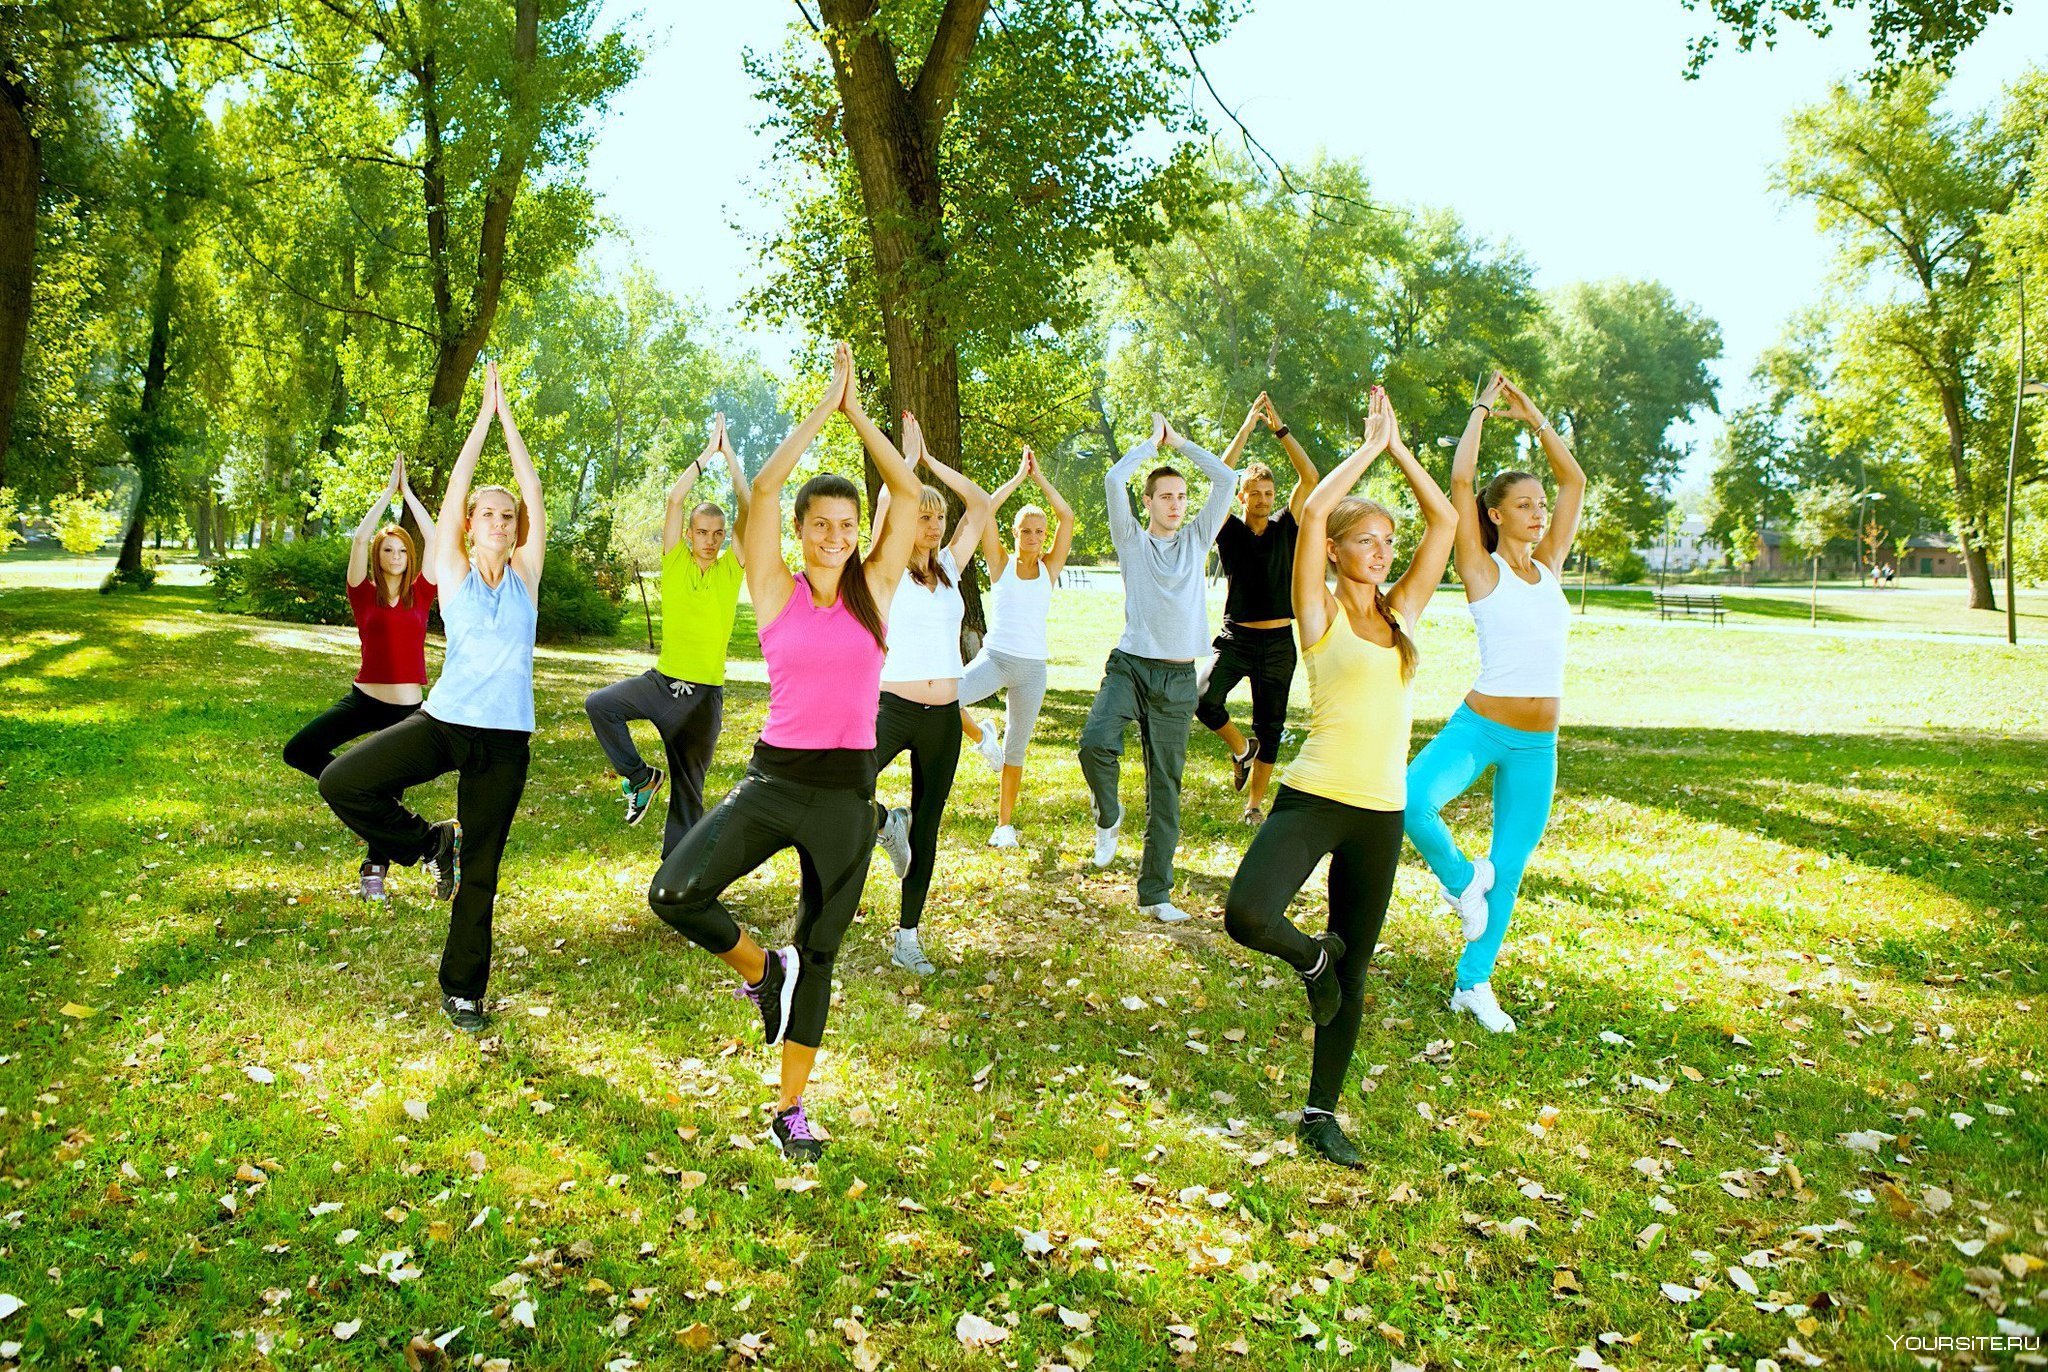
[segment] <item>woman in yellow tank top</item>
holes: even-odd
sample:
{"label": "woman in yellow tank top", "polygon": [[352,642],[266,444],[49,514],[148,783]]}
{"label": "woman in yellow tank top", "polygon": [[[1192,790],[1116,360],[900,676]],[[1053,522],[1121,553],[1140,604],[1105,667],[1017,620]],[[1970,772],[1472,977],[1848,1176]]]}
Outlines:
{"label": "woman in yellow tank top", "polygon": [[[1293,571],[1295,623],[1312,690],[1310,733],[1233,880],[1226,904],[1226,930],[1240,945],[1281,958],[1303,976],[1315,1029],[1312,1071],[1300,1129],[1305,1143],[1333,1162],[1356,1167],[1363,1161],[1333,1115],[1362,1019],[1364,975],[1389,904],[1402,837],[1412,678],[1417,654],[1411,632],[1441,579],[1451,551],[1457,516],[1451,504],[1400,438],[1391,403],[1375,386],[1364,443],[1312,492],[1301,514]],[[1389,588],[1386,584],[1395,560],[1395,520],[1383,506],[1348,494],[1383,450],[1399,466],[1423,514],[1426,528],[1405,573]],[[1330,856],[1327,932],[1309,938],[1287,920],[1287,907],[1324,855]],[[1334,593],[1325,578],[1335,568]]]}

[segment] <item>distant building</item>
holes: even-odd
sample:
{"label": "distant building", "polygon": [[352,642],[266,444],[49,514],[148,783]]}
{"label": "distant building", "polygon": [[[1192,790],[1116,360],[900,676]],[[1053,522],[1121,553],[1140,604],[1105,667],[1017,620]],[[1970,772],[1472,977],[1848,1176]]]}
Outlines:
{"label": "distant building", "polygon": [[1689,518],[1671,526],[1668,547],[1668,559],[1664,531],[1660,529],[1652,544],[1635,550],[1653,572],[1661,569],[1670,574],[1684,574],[1719,564],[1725,559],[1725,549],[1708,537],[1705,521],[1697,518]]}
{"label": "distant building", "polygon": [[1959,576],[1964,574],[1965,568],[1959,544],[1952,534],[1945,532],[1932,532],[1913,535],[1904,541],[1898,559],[1899,570],[1903,575],[1926,576]]}

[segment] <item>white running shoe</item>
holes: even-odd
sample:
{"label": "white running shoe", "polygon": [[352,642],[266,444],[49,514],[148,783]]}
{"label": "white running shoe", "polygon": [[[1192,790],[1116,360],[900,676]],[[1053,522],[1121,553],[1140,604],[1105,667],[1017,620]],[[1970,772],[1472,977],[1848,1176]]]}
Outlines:
{"label": "white running shoe", "polygon": [[1140,905],[1139,910],[1142,915],[1169,923],[1187,921],[1191,916],[1168,901],[1147,905]]}
{"label": "white running shoe", "polygon": [[904,877],[911,860],[908,830],[909,820],[907,808],[895,807],[888,810],[886,820],[877,834],[876,840],[890,860],[899,880]]}
{"label": "white running shoe", "polygon": [[1449,1008],[1455,1012],[1469,1013],[1489,1032],[1498,1034],[1515,1032],[1515,1021],[1499,1005],[1488,983],[1481,983],[1473,987],[1455,991],[1449,1001]]}
{"label": "white running shoe", "polygon": [[1120,832],[1121,818],[1118,822],[1106,828],[1098,826],[1095,831],[1095,844],[1092,859],[1093,865],[1098,868],[1105,868],[1115,859]]}
{"label": "white running shoe", "polygon": [[1489,917],[1486,898],[1495,881],[1495,868],[1488,858],[1478,858],[1473,861],[1473,875],[1462,893],[1453,893],[1446,887],[1439,887],[1443,900],[1460,915],[1463,937],[1467,943],[1475,941],[1484,935]]}
{"label": "white running shoe", "polygon": [[1002,743],[992,722],[981,725],[981,738],[976,746],[981,756],[991,771],[999,774],[1004,763],[1004,756]]}
{"label": "white running shoe", "polygon": [[997,827],[991,834],[988,840],[988,846],[992,848],[1015,848],[1020,846],[1020,840],[1014,825],[1004,824]]}
{"label": "white running shoe", "polygon": [[922,949],[917,928],[899,928],[896,932],[891,960],[894,965],[920,976],[931,976],[936,970]]}

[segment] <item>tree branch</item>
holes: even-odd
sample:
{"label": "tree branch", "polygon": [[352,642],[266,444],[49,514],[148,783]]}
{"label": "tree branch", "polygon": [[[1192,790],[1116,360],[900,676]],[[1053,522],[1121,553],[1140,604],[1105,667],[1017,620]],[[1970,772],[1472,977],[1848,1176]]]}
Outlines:
{"label": "tree branch", "polygon": [[935,140],[951,108],[976,41],[983,16],[988,8],[988,0],[947,0],[931,44],[911,94],[916,109],[929,137]]}

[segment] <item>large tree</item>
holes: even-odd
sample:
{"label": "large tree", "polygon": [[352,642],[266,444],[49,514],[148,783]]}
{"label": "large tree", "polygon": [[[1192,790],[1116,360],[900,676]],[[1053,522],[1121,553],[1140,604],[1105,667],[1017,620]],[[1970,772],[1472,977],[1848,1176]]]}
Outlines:
{"label": "large tree", "polygon": [[[1976,41],[1994,16],[2012,12],[2012,0],[1679,0],[1688,11],[1704,7],[1731,32],[1737,50],[1746,53],[1757,47],[1774,48],[1782,24],[1800,27],[1822,37],[1831,33],[1839,16],[1861,11],[1867,24],[1873,74],[1886,79],[1905,68],[1925,63],[1946,74],[1960,54]],[[1691,40],[1687,76],[1697,77],[1719,46],[1720,34],[1707,32]]]}
{"label": "large tree", "polygon": [[1831,300],[1839,351],[1837,372],[1845,387],[1868,398],[1871,414],[1891,415],[1899,398],[1917,408],[1938,434],[1954,525],[1967,571],[1970,608],[1995,608],[1987,551],[1996,483],[1984,458],[2001,430],[1986,401],[1992,378],[1981,348],[2002,291],[1986,223],[2013,205],[2041,132],[1978,113],[1956,116],[1940,109],[1941,82],[1929,73],[1916,70],[1880,92],[1845,84],[1789,120],[1787,155],[1775,175],[1778,188],[1813,205],[1820,227],[1836,240],[1836,287]]}

